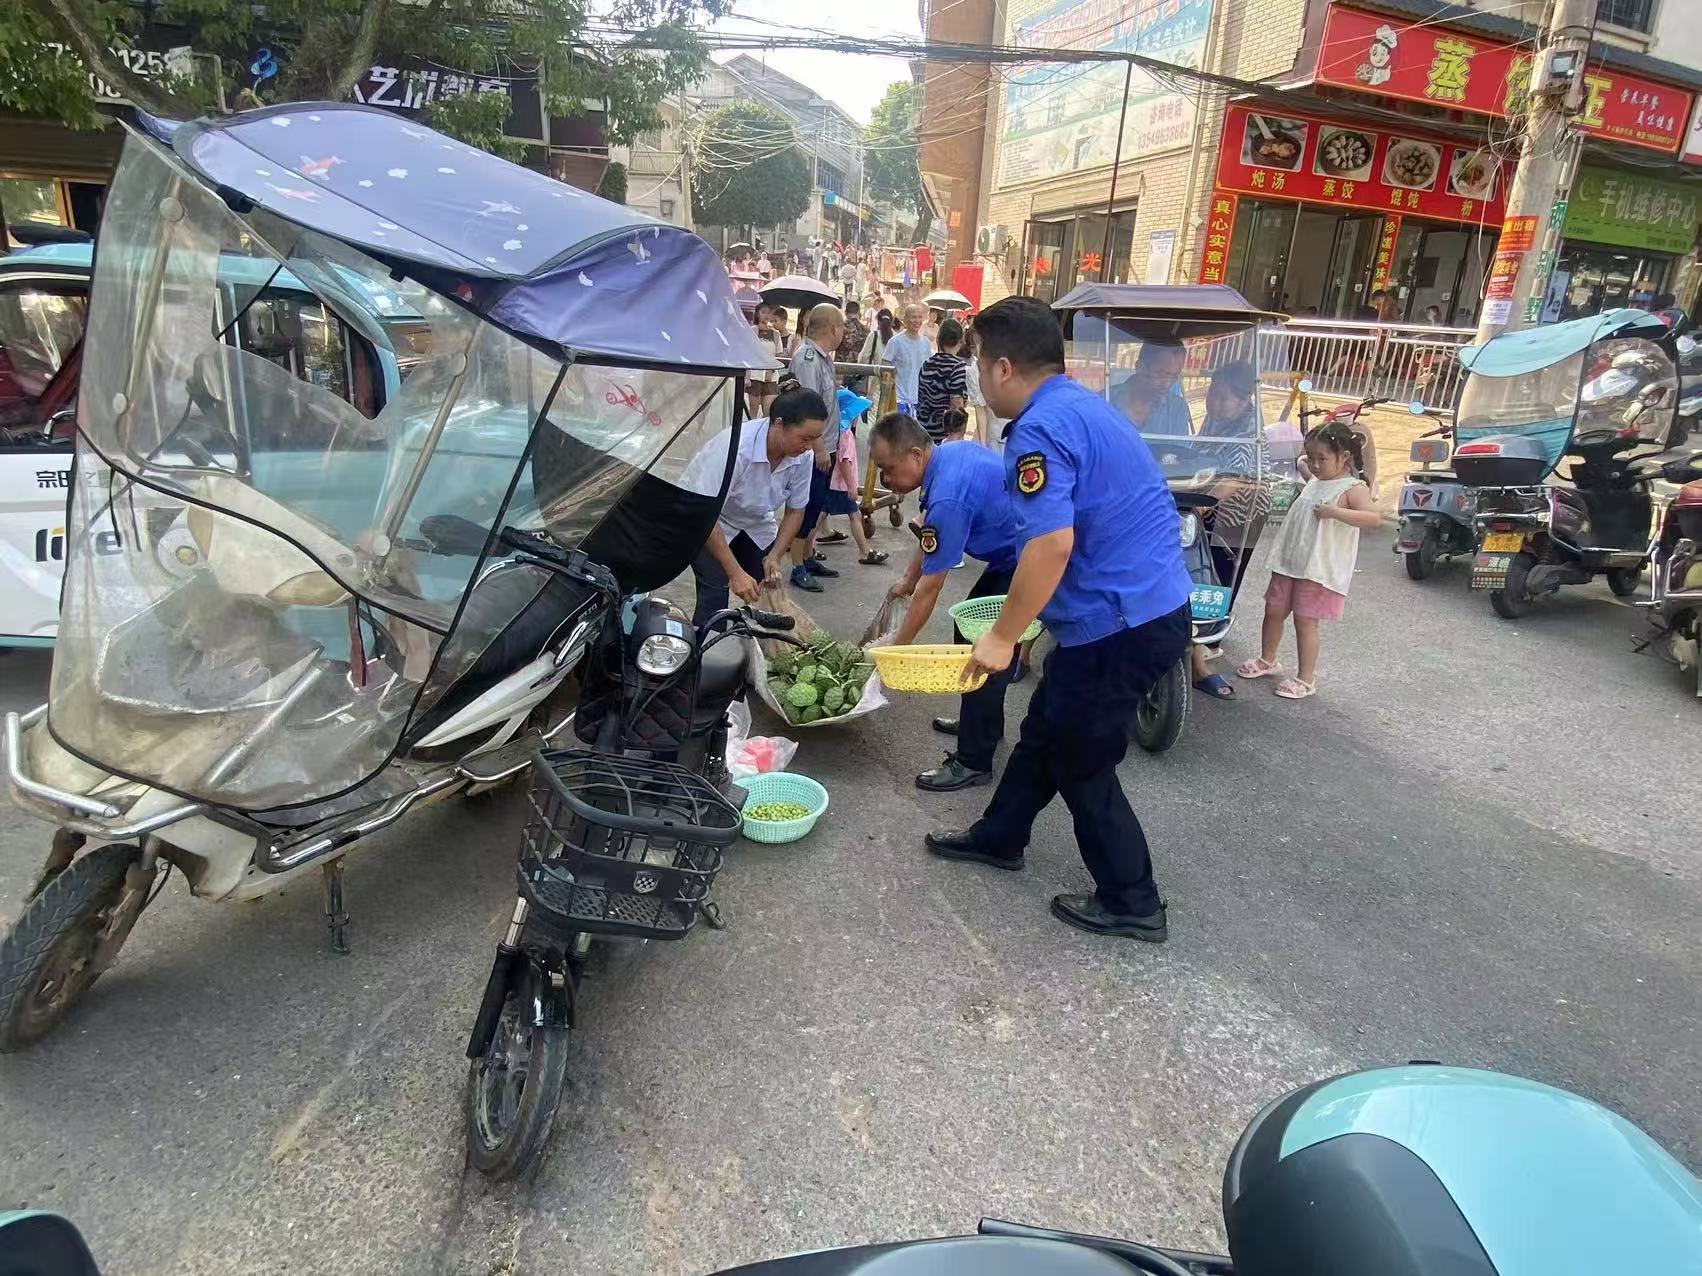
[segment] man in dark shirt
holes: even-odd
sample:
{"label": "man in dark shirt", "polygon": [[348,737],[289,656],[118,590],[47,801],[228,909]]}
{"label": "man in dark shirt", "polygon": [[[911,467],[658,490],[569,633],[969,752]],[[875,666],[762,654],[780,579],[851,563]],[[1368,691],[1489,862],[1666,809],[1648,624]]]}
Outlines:
{"label": "man in dark shirt", "polygon": [[967,402],[967,364],[961,353],[964,336],[961,323],[948,317],[940,326],[937,352],[924,361],[918,377],[918,419],[936,444],[942,441],[944,434],[944,414],[950,408],[964,408]]}

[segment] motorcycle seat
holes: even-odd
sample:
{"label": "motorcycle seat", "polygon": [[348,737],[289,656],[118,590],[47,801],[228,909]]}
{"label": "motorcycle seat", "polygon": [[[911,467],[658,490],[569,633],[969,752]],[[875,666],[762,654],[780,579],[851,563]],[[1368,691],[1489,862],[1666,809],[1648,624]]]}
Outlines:
{"label": "motorcycle seat", "polygon": [[1424,483],[1441,482],[1459,483],[1459,479],[1455,472],[1447,470],[1433,470],[1431,471],[1419,471],[1409,472],[1406,477],[1408,482]]}

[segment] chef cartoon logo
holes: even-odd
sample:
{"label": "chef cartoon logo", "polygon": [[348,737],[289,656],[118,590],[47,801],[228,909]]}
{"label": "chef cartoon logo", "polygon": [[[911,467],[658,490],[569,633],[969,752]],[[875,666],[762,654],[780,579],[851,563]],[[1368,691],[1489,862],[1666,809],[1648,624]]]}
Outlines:
{"label": "chef cartoon logo", "polygon": [[920,545],[924,554],[932,554],[938,551],[938,536],[937,529],[930,525],[923,525],[918,530]]}
{"label": "chef cartoon logo", "polygon": [[1366,52],[1366,60],[1355,68],[1355,78],[1362,83],[1373,86],[1386,83],[1391,77],[1390,63],[1398,43],[1398,34],[1391,26],[1384,24],[1377,28]]}
{"label": "chef cartoon logo", "polygon": [[1019,457],[1016,466],[1017,484],[1019,491],[1026,495],[1034,495],[1044,488],[1046,481],[1046,459],[1043,453],[1033,452]]}

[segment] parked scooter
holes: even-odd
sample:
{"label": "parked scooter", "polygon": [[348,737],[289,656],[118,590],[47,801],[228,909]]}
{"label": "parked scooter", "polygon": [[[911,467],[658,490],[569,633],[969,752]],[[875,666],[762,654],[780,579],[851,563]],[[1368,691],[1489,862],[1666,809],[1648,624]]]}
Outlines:
{"label": "parked scooter", "polygon": [[1682,486],[1666,511],[1660,532],[1651,548],[1651,597],[1647,604],[1656,633],[1642,645],[1660,644],[1671,659],[1695,681],[1697,695],[1702,697],[1702,452],[1668,462],[1661,467],[1661,478]]}
{"label": "parked scooter", "polygon": [[[1410,458],[1422,467],[1407,474],[1398,499],[1399,528],[1393,551],[1402,557],[1409,578],[1422,581],[1433,574],[1438,562],[1474,552],[1473,494],[1453,470],[1445,467],[1454,430],[1445,422],[1412,441]],[[1429,415],[1440,420],[1442,414],[1415,401],[1408,406],[1413,415]]]}
{"label": "parked scooter", "polygon": [[526,1173],[545,1148],[562,1090],[579,986],[594,937],[671,940],[685,938],[700,917],[717,930],[724,923],[709,894],[726,849],[741,832],[743,791],[730,781],[725,766],[729,707],[746,696],[753,673],[748,639],[788,640],[793,619],[748,607],[718,612],[695,630],[684,613],[660,598],[623,595],[614,576],[583,555],[545,548],[556,572],[600,598],[600,635],[584,664],[574,732],[587,749],[540,752],[532,761],[528,810],[517,867],[518,897],[492,967],[466,1050],[470,1065],[464,1105],[469,1156],[476,1169],[499,1180]]}
{"label": "parked scooter", "polygon": [[[851,1245],[722,1269],[717,1276],[1513,1276],[1601,1276],[1606,1273],[1702,1276],[1702,1184],[1647,1134],[1620,1116],[1568,1091],[1497,1073],[1431,1063],[1358,1071],[1312,1083],[1271,1102],[1254,1117],[1229,1155],[1220,1197],[1230,1255],[1219,1256],[984,1218],[973,1235]],[[57,1214],[0,1214],[0,1250],[33,1276],[99,1276],[94,1260],[75,1227]]]}
{"label": "parked scooter", "polygon": [[[1454,471],[1477,492],[1472,588],[1487,591],[1496,613],[1511,620],[1526,615],[1534,601],[1603,575],[1615,596],[1635,593],[1648,557],[1652,511],[1650,485],[1660,471],[1650,460],[1675,432],[1679,383],[1666,326],[1643,311],[1621,310],[1538,329],[1509,333],[1460,351],[1468,376],[1457,416]],[[1572,457],[1568,487],[1544,481],[1563,457]]]}

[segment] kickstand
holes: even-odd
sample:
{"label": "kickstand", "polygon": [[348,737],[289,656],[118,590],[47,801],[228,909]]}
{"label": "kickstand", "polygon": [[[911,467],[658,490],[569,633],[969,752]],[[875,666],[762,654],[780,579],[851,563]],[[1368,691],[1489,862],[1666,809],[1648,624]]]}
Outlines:
{"label": "kickstand", "polygon": [[339,955],[349,955],[350,951],[345,938],[345,931],[349,918],[344,906],[343,891],[344,859],[340,857],[322,866],[323,905],[327,924],[330,930],[332,951]]}
{"label": "kickstand", "polygon": [[727,928],[727,924],[718,905],[711,901],[705,900],[699,906],[699,911],[705,922],[711,929],[719,931]]}

